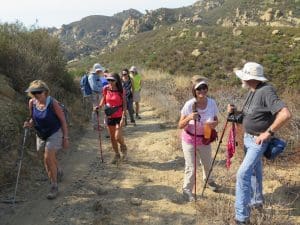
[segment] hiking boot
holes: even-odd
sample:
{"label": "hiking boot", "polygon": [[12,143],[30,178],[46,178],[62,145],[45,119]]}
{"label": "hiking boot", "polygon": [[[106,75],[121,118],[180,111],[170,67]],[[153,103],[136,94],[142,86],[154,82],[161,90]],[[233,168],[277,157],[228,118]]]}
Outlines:
{"label": "hiking boot", "polygon": [[190,202],[195,201],[195,198],[192,192],[187,190],[183,190],[183,196],[185,200]]}
{"label": "hiking boot", "polygon": [[136,113],[136,118],[139,119],[141,119],[141,117],[137,114]]}
{"label": "hiking boot", "polygon": [[116,164],[120,159],[121,158],[119,153],[117,155],[116,153],[114,157],[111,161],[111,164]]}
{"label": "hiking boot", "polygon": [[136,124],[135,120],[133,120],[129,121],[134,125],[132,126],[136,126]]}
{"label": "hiking boot", "polygon": [[214,192],[220,191],[219,190],[220,187],[213,181],[211,181],[206,184],[206,188],[207,188],[213,191]]}
{"label": "hiking boot", "polygon": [[56,186],[52,186],[49,193],[47,195],[47,199],[51,200],[56,198],[58,194],[58,187]]}
{"label": "hiking boot", "polygon": [[125,160],[127,155],[127,146],[125,145],[121,145],[120,148],[122,154],[121,155],[121,160]]}
{"label": "hiking boot", "polygon": [[238,225],[250,225],[250,221],[249,220],[245,221],[241,221],[235,220],[235,224]]}
{"label": "hiking boot", "polygon": [[64,175],[62,170],[60,169],[61,170],[57,170],[57,182],[62,182],[63,176]]}

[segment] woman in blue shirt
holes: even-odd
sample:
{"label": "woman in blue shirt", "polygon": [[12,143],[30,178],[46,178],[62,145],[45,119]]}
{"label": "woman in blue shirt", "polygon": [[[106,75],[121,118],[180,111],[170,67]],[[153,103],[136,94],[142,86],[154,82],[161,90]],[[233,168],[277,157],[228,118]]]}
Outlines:
{"label": "woman in blue shirt", "polygon": [[50,191],[47,196],[48,199],[55,199],[58,193],[58,189],[57,180],[58,176],[62,176],[62,172],[58,170],[58,164],[56,156],[57,151],[62,148],[68,148],[69,144],[68,130],[65,116],[63,111],[58,102],[53,98],[49,95],[50,91],[47,84],[40,80],[36,80],[31,82],[29,87],[26,91],[31,98],[29,102],[29,108],[31,119],[24,123],[24,127],[34,127],[36,131],[37,135],[36,142],[37,140],[37,151],[44,149],[44,162],[45,168],[51,183]]}

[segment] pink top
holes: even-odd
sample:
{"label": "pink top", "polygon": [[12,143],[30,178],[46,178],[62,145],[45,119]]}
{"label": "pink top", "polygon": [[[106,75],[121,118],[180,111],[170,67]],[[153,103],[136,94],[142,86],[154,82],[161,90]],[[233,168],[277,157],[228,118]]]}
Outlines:
{"label": "pink top", "polygon": [[125,92],[123,89],[123,93],[120,92],[116,90],[111,90],[108,85],[103,88],[103,94],[104,102],[105,104],[111,106],[109,107],[114,107],[118,106],[119,108],[115,113],[110,116],[110,118],[118,118],[122,117],[123,105],[123,96],[125,96]]}
{"label": "pink top", "polygon": [[[208,98],[207,106],[206,108],[202,110],[197,108],[198,113],[200,116],[196,123],[196,135],[202,135],[204,134],[204,123],[209,120],[213,120],[216,115],[217,117],[218,111],[219,113],[216,103],[213,98]],[[182,131],[181,135],[182,141],[186,142],[188,144],[193,144],[194,146],[194,142],[195,136],[194,138],[195,129],[194,120],[190,120],[188,124]],[[192,113],[193,109],[193,105],[195,101],[195,97],[186,102],[181,111],[181,115],[187,116],[188,115]],[[202,137],[198,137],[196,136],[196,145],[202,145]],[[191,135],[186,132],[188,132],[194,135]]]}

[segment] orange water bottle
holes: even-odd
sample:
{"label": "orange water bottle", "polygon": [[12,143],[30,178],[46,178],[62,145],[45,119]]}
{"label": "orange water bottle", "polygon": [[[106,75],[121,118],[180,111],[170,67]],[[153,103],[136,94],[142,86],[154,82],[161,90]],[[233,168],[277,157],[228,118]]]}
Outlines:
{"label": "orange water bottle", "polygon": [[209,139],[211,135],[211,128],[209,123],[212,122],[209,118],[204,124],[204,137],[205,139]]}

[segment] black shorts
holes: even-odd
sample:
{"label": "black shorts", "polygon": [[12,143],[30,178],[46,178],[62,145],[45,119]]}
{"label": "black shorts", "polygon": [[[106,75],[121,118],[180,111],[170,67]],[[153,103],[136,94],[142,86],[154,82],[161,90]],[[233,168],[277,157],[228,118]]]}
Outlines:
{"label": "black shorts", "polygon": [[107,118],[107,125],[110,126],[117,126],[115,125],[120,124],[120,122],[122,118],[123,117],[120,117],[116,118]]}

